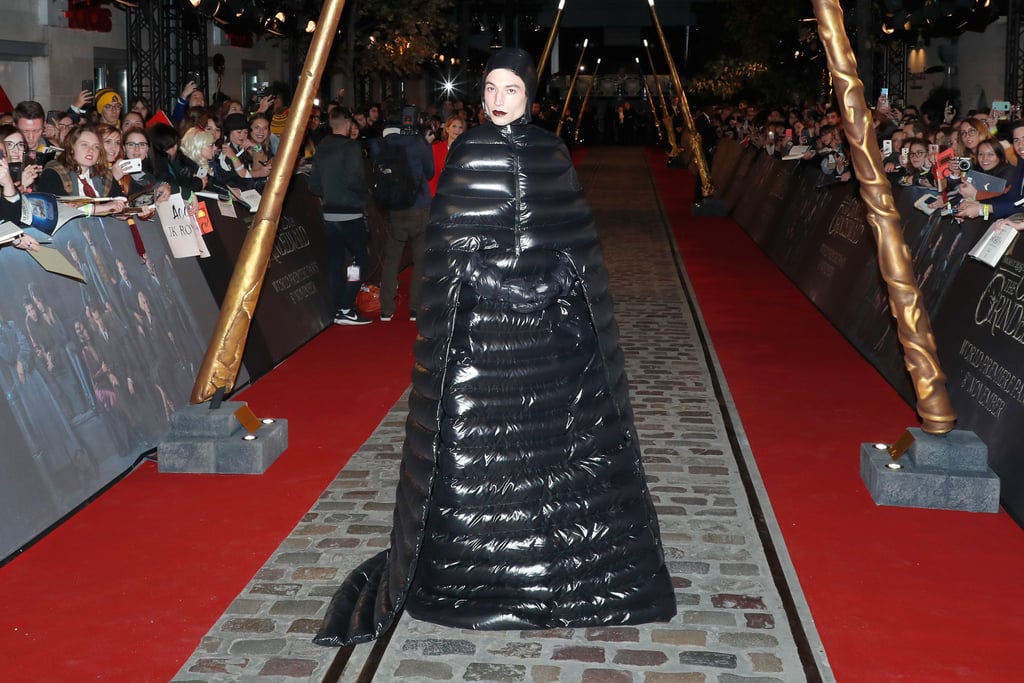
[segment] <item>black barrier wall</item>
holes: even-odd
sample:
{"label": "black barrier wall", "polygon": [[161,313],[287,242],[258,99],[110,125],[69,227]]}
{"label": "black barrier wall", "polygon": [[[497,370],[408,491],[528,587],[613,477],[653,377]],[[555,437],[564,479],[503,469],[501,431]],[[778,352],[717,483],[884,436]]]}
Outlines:
{"label": "black barrier wall", "polygon": [[[282,211],[271,257],[246,343],[243,360],[251,378],[255,379],[268,372],[282,360],[332,323],[333,312],[327,280],[326,238],[319,200],[308,192],[304,176],[296,175],[291,182]],[[198,261],[218,305],[222,303],[229,281],[254,215],[236,204],[228,214],[216,200],[206,199],[206,206],[216,229],[204,236],[211,257]]]}
{"label": "black barrier wall", "polygon": [[[856,182],[834,183],[823,173],[817,161],[783,161],[755,147],[724,139],[713,159],[713,175],[722,197],[737,222],[838,329],[912,406],[916,402],[888,302],[887,291],[878,269],[877,249]],[[1024,251],[1019,239],[995,270],[966,256],[988,226],[980,218],[959,223],[936,212],[929,216],[914,208],[915,190],[893,183],[893,195],[926,309],[932,318],[940,363],[947,376],[951,401],[958,415],[957,428],[975,432],[988,446],[991,466],[1001,477],[1003,503],[1019,523],[1024,519],[1024,457],[1016,452],[1024,424]]]}

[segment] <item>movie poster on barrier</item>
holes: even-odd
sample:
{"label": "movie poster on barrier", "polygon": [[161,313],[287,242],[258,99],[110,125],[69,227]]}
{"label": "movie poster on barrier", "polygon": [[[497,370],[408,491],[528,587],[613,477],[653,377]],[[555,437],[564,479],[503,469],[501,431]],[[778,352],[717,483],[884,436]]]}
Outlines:
{"label": "movie poster on barrier", "polygon": [[[750,176],[751,168],[756,160],[763,152],[759,149],[751,145],[742,145],[743,150],[735,166],[732,182],[729,183],[722,197],[727,209],[732,214],[747,195],[747,181]],[[719,144],[734,145],[741,145],[736,141],[724,141]]]}
{"label": "movie poster on barrier", "polygon": [[[296,176],[290,185],[278,224],[273,248],[244,352],[244,362],[252,377],[259,377],[333,322],[333,310],[326,269],[327,243],[319,201],[306,189],[304,176]],[[253,218],[247,211],[235,216],[224,215],[219,204],[208,204],[216,230],[204,236],[212,258],[200,260],[200,266],[217,301],[222,301]]]}
{"label": "movie poster on barrier", "polygon": [[726,196],[730,185],[735,177],[736,166],[740,161],[744,147],[733,139],[723,139],[718,143],[710,160],[712,182],[715,188],[715,195],[720,198]]}
{"label": "movie poster on barrier", "polygon": [[747,225],[741,224],[744,230],[759,244],[765,243],[769,237],[777,232],[780,216],[798,184],[800,163],[793,161],[784,162],[772,156],[766,169],[768,175],[760,185],[758,192],[759,201],[751,203],[754,209],[748,219]]}
{"label": "movie poster on barrier", "polygon": [[202,281],[194,260],[177,261],[171,257],[158,222],[136,221],[146,250],[145,259],[137,251],[128,223],[114,218],[80,218],[70,222],[53,236],[53,245],[85,276],[85,283],[44,271],[27,252],[5,246],[0,252],[0,360],[0,383],[5,394],[0,409],[4,440],[0,455],[0,508],[18,507],[0,523],[0,559],[12,553],[125,471],[166,433],[172,412],[188,404],[192,386],[213,327],[216,310],[208,289],[184,288],[180,278]]}
{"label": "movie poster on barrier", "polygon": [[776,230],[764,236],[761,245],[783,271],[796,281],[805,270],[805,264],[809,258],[816,258],[818,247],[832,217],[838,209],[853,193],[855,188],[853,183],[827,183],[817,162],[799,162],[790,194],[778,218]]}
{"label": "movie poster on barrier", "polygon": [[759,149],[743,183],[747,198],[758,198],[753,201],[743,201],[738,204],[732,214],[734,219],[744,231],[750,234],[751,228],[758,219],[763,204],[767,202],[768,188],[782,170],[781,162]]}
{"label": "movie poster on barrier", "polygon": [[850,295],[863,277],[875,282],[871,272],[877,272],[877,252],[874,238],[867,220],[866,207],[857,192],[837,190],[833,198],[839,204],[833,208],[834,202],[829,207],[830,215],[818,214],[822,229],[816,231],[803,258],[794,271],[794,278],[808,297],[836,326],[841,328],[840,321],[851,314]]}
{"label": "movie poster on barrier", "polygon": [[1020,425],[1024,424],[1024,242],[1019,240],[994,268],[971,259],[964,261],[933,322],[941,365],[946,375],[952,406],[957,415],[956,428],[975,432],[988,447],[990,466],[1001,478],[1001,497],[1004,505],[1018,521],[1024,520],[1024,461],[1020,446]]}

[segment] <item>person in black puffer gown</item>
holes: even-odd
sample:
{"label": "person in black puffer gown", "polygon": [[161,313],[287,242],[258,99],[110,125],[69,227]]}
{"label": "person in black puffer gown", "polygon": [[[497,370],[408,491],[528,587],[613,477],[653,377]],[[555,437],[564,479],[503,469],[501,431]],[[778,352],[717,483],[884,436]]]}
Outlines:
{"label": "person in black puffer gown", "polygon": [[386,632],[402,608],[423,621],[467,629],[541,629],[629,624],[670,620],[677,610],[664,558],[656,515],[645,481],[604,260],[591,213],[565,145],[555,134],[529,123],[530,102],[538,78],[526,52],[506,48],[493,55],[485,69],[484,104],[490,123],[469,129],[451,146],[430,213],[412,387],[390,548],[358,566],[338,589],[314,643],[336,646],[369,641]]}

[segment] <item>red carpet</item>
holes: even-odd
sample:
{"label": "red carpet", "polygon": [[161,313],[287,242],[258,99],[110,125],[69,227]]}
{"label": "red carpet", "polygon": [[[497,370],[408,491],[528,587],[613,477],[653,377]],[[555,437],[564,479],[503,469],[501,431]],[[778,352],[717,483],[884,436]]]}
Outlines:
{"label": "red carpet", "polygon": [[[663,155],[652,151],[650,159],[673,228],[785,540],[838,680],[844,683],[983,681],[1019,681],[1016,647],[1024,634],[1024,618],[1015,608],[1024,601],[1018,568],[1024,565],[1024,534],[1007,516],[875,507],[858,475],[860,442],[892,439],[916,421],[913,413],[730,219],[691,218],[693,179],[683,170],[665,168]],[[150,463],[137,470],[0,572],[0,680],[14,682],[98,680],[131,683],[169,680],[228,605],[281,542],[409,384],[414,329],[399,312],[394,322],[359,328],[332,327],[243,394],[258,415],[289,418],[290,448],[262,477],[159,475]]]}
{"label": "red carpet", "polygon": [[1005,513],[990,515],[875,506],[858,474],[860,443],[893,440],[907,427],[919,425],[914,413],[730,218],[692,218],[693,177],[682,170],[665,168],[663,153],[650,152],[649,160],[679,248],[789,551],[838,682],[1020,681],[1018,646],[1024,634],[1024,617],[1016,607],[1024,601],[1024,585],[1018,578],[1024,562],[1024,534]]}
{"label": "red carpet", "polygon": [[283,364],[284,372],[273,371],[241,395],[260,417],[281,417],[289,419],[289,449],[261,476],[161,475],[151,462],[142,466],[24,554],[0,570],[0,671],[3,682],[76,681],[91,679],[132,683],[169,681],[216,620],[306,513],[355,450],[362,444],[410,383],[414,327],[401,312],[392,323],[328,329]]}

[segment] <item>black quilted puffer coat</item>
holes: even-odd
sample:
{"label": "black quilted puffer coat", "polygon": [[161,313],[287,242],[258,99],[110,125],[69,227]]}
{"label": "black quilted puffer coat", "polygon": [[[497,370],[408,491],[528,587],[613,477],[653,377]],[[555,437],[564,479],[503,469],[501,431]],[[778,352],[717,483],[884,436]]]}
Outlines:
{"label": "black quilted puffer coat", "polygon": [[446,161],[429,221],[413,382],[390,549],[359,566],[337,591],[315,643],[334,646],[371,640],[385,631],[402,608],[424,621],[471,629],[540,629],[638,623],[670,619],[677,611],[636,437],[606,271],[591,212],[562,140],[537,126],[522,122],[502,127],[487,124],[470,129],[453,144]]}

